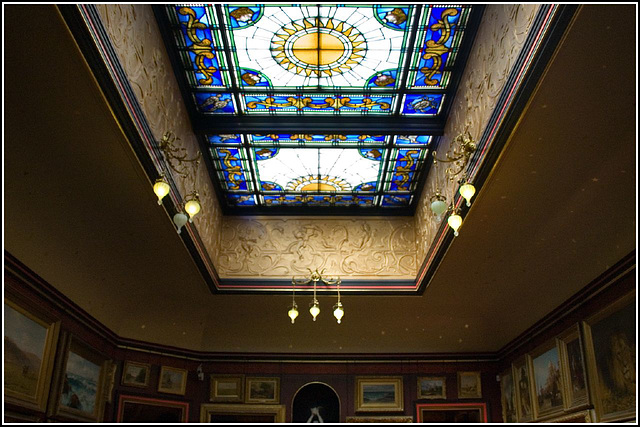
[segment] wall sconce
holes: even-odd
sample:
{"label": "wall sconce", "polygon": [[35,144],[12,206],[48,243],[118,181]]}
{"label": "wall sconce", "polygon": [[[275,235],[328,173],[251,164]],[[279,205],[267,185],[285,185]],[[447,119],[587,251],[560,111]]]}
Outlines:
{"label": "wall sconce", "polygon": [[320,281],[327,285],[337,285],[338,297],[338,301],[334,306],[334,314],[339,324],[344,314],[344,309],[340,299],[339,287],[341,282],[341,278],[335,279],[323,278],[324,269],[320,272],[316,270],[312,272],[309,270],[311,274],[309,279],[299,281],[295,279],[295,277],[292,278],[293,292],[293,301],[287,315],[290,317],[293,324],[298,314],[297,305],[295,302],[295,285],[304,285],[313,282],[314,287],[313,294],[313,299],[309,306],[310,306],[309,311],[315,321],[320,312],[319,303],[317,299],[317,283]]}
{"label": "wall sconce", "polygon": [[454,176],[462,172],[465,168],[471,156],[477,150],[477,145],[467,130],[465,132],[457,136],[453,141],[450,149],[446,154],[446,159],[438,159],[436,156],[436,151],[433,151],[433,161],[435,165],[439,162],[448,163],[453,163],[453,165],[447,169],[446,173],[450,178],[448,179],[452,180]]}
{"label": "wall sconce", "polygon": [[[179,235],[181,232],[181,228],[188,222],[193,223],[193,217],[199,213],[201,209],[198,192],[195,188],[197,178],[196,173],[202,156],[199,150],[196,157],[189,159],[185,149],[176,146],[174,142],[179,139],[170,131],[165,133],[159,142],[158,147],[161,151],[167,165],[176,173],[193,184],[194,190],[185,198],[184,209],[188,215],[182,212],[182,207],[180,207],[180,211],[174,215],[173,220]],[[163,172],[155,182],[153,189],[158,198],[158,204],[162,205],[162,200],[170,191],[170,187]]]}

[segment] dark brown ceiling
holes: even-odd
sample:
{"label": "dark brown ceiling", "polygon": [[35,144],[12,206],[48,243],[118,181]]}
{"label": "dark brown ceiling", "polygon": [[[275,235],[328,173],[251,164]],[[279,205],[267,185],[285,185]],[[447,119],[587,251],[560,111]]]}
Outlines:
{"label": "dark brown ceiling", "polygon": [[[212,295],[163,209],[158,207],[149,182],[55,6],[6,5],[5,10],[4,248],[121,337],[198,350],[217,352],[300,353],[412,353],[497,351],[636,247],[636,142],[635,5],[582,6],[510,138],[506,147],[429,286],[421,297],[344,296],[346,315],[340,326],[328,314],[335,297],[319,297],[323,311],[315,323],[305,311],[293,326],[285,315],[290,296],[256,295]],[[297,302],[306,307],[305,296]]]}

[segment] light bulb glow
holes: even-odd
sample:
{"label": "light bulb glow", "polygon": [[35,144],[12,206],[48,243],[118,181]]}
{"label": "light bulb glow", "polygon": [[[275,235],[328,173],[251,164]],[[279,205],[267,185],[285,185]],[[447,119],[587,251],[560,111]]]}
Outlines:
{"label": "light bulb glow", "polygon": [[164,177],[159,177],[156,181],[153,187],[154,192],[158,198],[158,204],[161,205],[162,203],[162,199],[169,193],[170,189],[170,188],[169,184],[165,181]]}
{"label": "light bulb glow", "polygon": [[459,214],[455,214],[448,217],[448,224],[454,231],[454,235],[458,237],[458,230],[462,223],[462,218]]}
{"label": "light bulb glow", "polygon": [[177,231],[179,235],[181,232],[181,228],[187,223],[188,219],[187,215],[181,212],[178,212],[178,213],[174,215],[173,220],[175,224],[178,228]]}
{"label": "light bulb glow", "polygon": [[314,301],[312,306],[310,307],[309,311],[310,313],[313,317],[313,321],[316,321],[316,318],[320,312],[320,310],[317,301]]}
{"label": "light bulb glow", "polygon": [[339,301],[334,307],[334,311],[333,312],[334,316],[337,320],[337,323],[340,324],[341,322],[341,320],[344,315],[344,310],[342,305]]}
{"label": "light bulb glow", "polygon": [[299,313],[295,304],[294,306],[292,306],[288,312],[288,316],[290,317],[291,321],[292,325],[293,324]]}
{"label": "light bulb glow", "polygon": [[189,200],[185,205],[185,209],[191,218],[197,214],[198,214],[201,209],[200,203],[199,202],[197,198],[196,198]]}
{"label": "light bulb glow", "polygon": [[460,187],[459,192],[466,201],[467,207],[471,207],[471,199],[475,193],[475,188],[472,184],[468,183],[466,183]]}

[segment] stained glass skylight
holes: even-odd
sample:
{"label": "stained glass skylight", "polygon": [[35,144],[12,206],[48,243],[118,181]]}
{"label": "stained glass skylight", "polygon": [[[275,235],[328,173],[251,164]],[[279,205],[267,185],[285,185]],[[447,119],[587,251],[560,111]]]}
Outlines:
{"label": "stained glass skylight", "polygon": [[[191,113],[210,155],[209,162],[225,203],[233,207],[320,206],[356,206],[370,208],[409,207],[418,194],[431,144],[437,141],[436,122],[441,128],[455,89],[455,73],[460,71],[465,59],[460,53],[473,15],[473,7],[468,5],[372,5],[356,4],[334,5],[275,4],[249,5],[210,4],[206,5],[174,5],[157,8],[160,23],[166,26],[165,35],[178,77]],[[371,131],[371,120],[396,120],[395,131]],[[321,119],[334,135],[309,126],[307,121]],[[404,120],[410,122],[411,135],[400,135]],[[273,121],[250,126],[262,117],[273,117]],[[346,120],[350,120],[348,129],[343,128]]]}

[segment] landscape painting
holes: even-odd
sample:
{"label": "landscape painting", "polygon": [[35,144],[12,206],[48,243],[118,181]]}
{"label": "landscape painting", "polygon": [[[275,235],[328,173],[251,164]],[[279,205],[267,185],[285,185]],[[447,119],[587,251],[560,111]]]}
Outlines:
{"label": "landscape painting", "polygon": [[139,387],[146,387],[148,384],[150,366],[146,364],[139,363],[127,361],[124,364],[123,370],[122,383],[123,385]]}
{"label": "landscape painting", "polygon": [[159,380],[158,391],[173,394],[184,395],[186,391],[187,374],[187,370],[165,366],[162,366]]}
{"label": "landscape painting", "polygon": [[588,403],[588,395],[582,348],[577,332],[574,336],[563,341],[565,372],[567,398],[569,407],[577,406]]}
{"label": "landscape painting", "polygon": [[418,377],[418,399],[446,399],[446,377]]}
{"label": "landscape painting", "polygon": [[279,378],[246,378],[246,388],[247,392],[246,401],[248,403],[279,403]]}
{"label": "landscape painting", "polygon": [[555,344],[552,348],[532,359],[534,384],[535,384],[535,400],[537,404],[538,416],[554,412],[563,408],[562,384],[558,350]]}
{"label": "landscape painting", "polygon": [[61,406],[73,409],[90,414],[94,414],[98,392],[98,385],[100,377],[101,366],[86,359],[70,350],[69,353],[64,377],[60,402]]}
{"label": "landscape painting", "polygon": [[482,398],[481,383],[481,376],[480,372],[475,371],[473,372],[458,372],[458,399],[469,398]]}
{"label": "landscape painting", "polygon": [[356,378],[356,390],[357,394],[356,405],[356,411],[399,411],[403,409],[404,404],[402,396],[402,377],[374,377],[372,378]]}
{"label": "landscape painting", "polygon": [[622,420],[634,415],[636,406],[636,321],[635,304],[631,300],[627,305],[623,306],[607,316],[587,325],[591,338],[591,359],[595,364],[591,363],[590,368],[596,372],[594,385],[597,397],[596,407],[599,417],[598,421]]}
{"label": "landscape painting", "polygon": [[4,308],[4,381],[5,390],[10,390],[16,393],[36,399],[38,382],[44,353],[47,334],[47,328],[24,315],[5,303]]}

